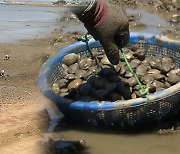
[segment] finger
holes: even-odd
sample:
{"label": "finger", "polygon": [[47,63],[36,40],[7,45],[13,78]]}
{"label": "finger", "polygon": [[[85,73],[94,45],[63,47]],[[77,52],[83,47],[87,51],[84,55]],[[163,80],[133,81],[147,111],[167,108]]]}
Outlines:
{"label": "finger", "polygon": [[120,59],[119,54],[119,50],[115,43],[114,43],[109,40],[105,40],[101,41],[100,39],[100,42],[104,49],[107,57],[111,64],[116,65],[118,64]]}
{"label": "finger", "polygon": [[126,25],[123,29],[119,29],[115,35],[115,40],[118,47],[122,48],[126,46],[129,42],[130,37],[128,25],[127,27]]}

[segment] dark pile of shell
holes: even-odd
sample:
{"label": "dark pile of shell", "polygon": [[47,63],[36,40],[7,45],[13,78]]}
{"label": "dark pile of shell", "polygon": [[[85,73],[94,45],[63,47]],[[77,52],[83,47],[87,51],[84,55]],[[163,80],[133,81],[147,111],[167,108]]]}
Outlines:
{"label": "dark pile of shell", "polygon": [[[55,93],[63,97],[71,99],[75,101],[112,101],[133,99],[141,97],[140,88],[136,80],[133,75],[129,70],[127,65],[124,61],[124,57],[121,57],[121,62],[117,65],[111,65],[106,56],[102,48],[92,49],[92,52],[95,58],[92,57],[88,52],[85,54],[78,54],[72,53],[65,56],[62,61],[62,73],[59,77],[59,80],[53,84],[52,89]],[[145,88],[148,88],[149,93],[154,93],[170,87],[171,86],[179,82],[180,82],[180,69],[176,68],[175,64],[172,59],[168,57],[152,56],[146,57],[144,49],[140,49],[139,47],[133,46],[134,47],[124,48],[124,51],[129,62],[129,63]]]}

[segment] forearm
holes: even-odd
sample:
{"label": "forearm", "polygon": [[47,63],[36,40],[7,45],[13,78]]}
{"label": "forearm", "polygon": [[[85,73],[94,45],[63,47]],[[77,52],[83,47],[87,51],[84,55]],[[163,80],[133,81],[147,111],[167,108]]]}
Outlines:
{"label": "forearm", "polygon": [[100,42],[104,49],[108,59],[113,65],[117,65],[118,64],[120,59],[119,54],[119,47],[122,47],[121,48],[125,46],[129,43],[129,25],[127,17],[125,11],[119,6],[121,5],[115,5],[108,2],[108,0],[82,0],[82,3],[70,3],[69,7],[72,12],[75,13],[78,18],[84,25],[87,30],[94,38]]}

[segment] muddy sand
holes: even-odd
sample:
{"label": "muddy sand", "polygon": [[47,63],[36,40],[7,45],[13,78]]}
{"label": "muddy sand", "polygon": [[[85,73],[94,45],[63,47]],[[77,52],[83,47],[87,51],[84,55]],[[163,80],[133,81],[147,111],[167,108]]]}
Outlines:
{"label": "muddy sand", "polygon": [[[20,44],[0,44],[0,65],[5,71],[5,77],[0,77],[0,122],[1,123],[0,130],[0,154],[33,154],[40,153],[43,148],[39,147],[38,141],[44,140],[43,134],[47,131],[49,124],[49,117],[45,108],[45,104],[49,101],[39,92],[38,85],[38,76],[39,70],[49,55],[54,54],[57,50],[65,45],[77,40],[73,38],[73,35],[76,39],[77,34],[67,34],[62,41],[55,44],[53,43],[52,38],[46,39],[37,40],[35,39],[26,41]],[[6,54],[10,55],[10,60],[4,60]]]}

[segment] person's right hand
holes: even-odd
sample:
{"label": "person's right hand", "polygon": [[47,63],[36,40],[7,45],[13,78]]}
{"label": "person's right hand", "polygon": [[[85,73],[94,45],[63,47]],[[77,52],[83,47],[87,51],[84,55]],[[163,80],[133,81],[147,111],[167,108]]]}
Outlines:
{"label": "person's right hand", "polygon": [[128,19],[126,15],[126,12],[120,7],[116,5],[111,4],[102,0],[98,0],[97,2],[90,10],[80,14],[76,14],[79,19],[84,23],[84,25],[90,34],[97,40],[99,40],[106,53],[107,57],[111,63],[115,65],[118,64],[120,59],[119,54],[119,47],[121,48],[125,46],[129,43],[129,26]]}

